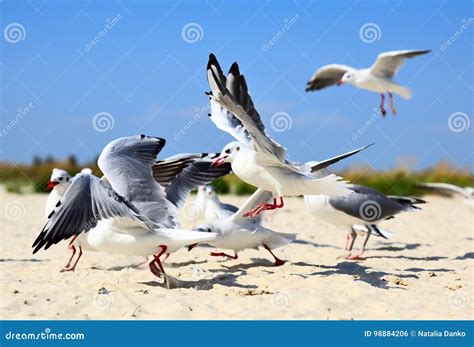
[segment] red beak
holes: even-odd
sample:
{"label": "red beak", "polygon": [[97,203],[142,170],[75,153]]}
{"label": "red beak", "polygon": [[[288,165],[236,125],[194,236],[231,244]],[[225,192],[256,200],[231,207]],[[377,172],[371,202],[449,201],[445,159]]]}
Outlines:
{"label": "red beak", "polygon": [[343,85],[344,83],[342,80],[337,82],[337,86]]}
{"label": "red beak", "polygon": [[227,154],[226,156],[216,158],[211,164],[210,167],[212,168],[216,168],[224,164],[226,159],[228,158]]}
{"label": "red beak", "polygon": [[47,191],[51,191],[58,183],[59,185],[59,182],[49,181],[48,180],[46,187],[45,191],[46,190]]}

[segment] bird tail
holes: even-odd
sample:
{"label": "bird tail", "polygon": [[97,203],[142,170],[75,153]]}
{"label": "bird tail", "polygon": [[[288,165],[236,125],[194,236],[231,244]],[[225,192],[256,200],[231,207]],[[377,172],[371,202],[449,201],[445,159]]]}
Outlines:
{"label": "bird tail", "polygon": [[409,88],[402,86],[397,85],[392,91],[398,94],[404,98],[408,100],[409,99],[411,99],[412,95],[411,91]]}
{"label": "bird tail", "polygon": [[296,234],[283,233],[277,232],[272,232],[270,235],[264,242],[270,249],[273,249],[281,247],[286,245],[290,243],[296,239]]}
{"label": "bird tail", "polygon": [[379,236],[384,238],[387,239],[391,238],[393,235],[393,233],[387,230],[382,229],[377,226],[373,224],[371,225],[353,225],[353,228],[355,231],[367,233],[370,229],[375,236]]}
{"label": "bird tail", "polygon": [[305,184],[307,188],[307,192],[305,192],[305,195],[320,195],[341,196],[345,196],[349,195],[352,191],[348,189],[350,186],[347,181],[343,180],[343,178],[334,174],[331,174],[322,178],[306,180]]}
{"label": "bird tail", "polygon": [[163,229],[158,232],[171,240],[180,247],[182,247],[193,244],[198,243],[211,241],[217,238],[217,233],[206,233],[197,231],[183,230],[163,230]]}
{"label": "bird tail", "polygon": [[388,196],[388,198],[404,206],[405,206],[407,211],[418,210],[422,209],[421,208],[415,205],[427,203],[426,202],[426,201],[415,197],[395,196]]}

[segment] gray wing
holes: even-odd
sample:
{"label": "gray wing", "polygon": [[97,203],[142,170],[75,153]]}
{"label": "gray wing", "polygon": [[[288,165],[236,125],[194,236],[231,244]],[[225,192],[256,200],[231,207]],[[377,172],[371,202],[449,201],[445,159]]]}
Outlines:
{"label": "gray wing", "polygon": [[451,195],[456,194],[466,197],[464,198],[469,198],[470,196],[470,192],[463,188],[452,184],[444,183],[425,183],[417,185],[419,186],[419,187],[436,193],[440,193],[447,196],[453,196]]}
{"label": "gray wing", "polygon": [[152,167],[158,154],[166,143],[165,139],[142,135],[116,139],[108,144],[101,154],[98,161],[99,167],[102,171],[116,192],[123,196],[135,206],[142,216],[146,217],[158,227],[169,228],[174,228],[178,226],[177,209],[167,198],[165,190],[154,178],[152,172]]}
{"label": "gray wing", "polygon": [[363,150],[364,150],[373,145],[373,143],[368,145],[349,152],[343,154],[317,163],[315,164],[311,164],[310,169],[311,173],[313,173],[319,170],[321,170],[333,164],[358,153]]}
{"label": "gray wing", "polygon": [[332,207],[349,215],[358,218],[367,222],[373,222],[381,220],[399,213],[403,211],[413,210],[415,208],[412,203],[407,202],[409,201],[401,202],[400,200],[388,197],[377,191],[368,187],[356,185],[353,185],[348,188],[354,192],[345,197],[329,197],[328,202]]}
{"label": "gray wing", "polygon": [[[198,153],[196,154],[184,154],[168,158],[162,161],[157,161],[153,167],[153,174],[155,178],[165,189],[168,200],[178,208],[182,206],[188,197],[192,190],[197,189],[199,186],[207,184],[214,180],[230,173],[232,168],[229,162],[217,168],[210,168],[211,161],[220,155],[219,153]],[[186,163],[185,165],[180,163]]]}
{"label": "gray wing", "polygon": [[[264,203],[269,203],[273,197],[272,193],[259,188],[255,191],[233,216],[234,221],[238,223],[240,221],[245,220],[249,220],[243,216],[245,213],[254,208],[258,205]],[[255,218],[259,222],[263,214],[261,214]]]}
{"label": "gray wing", "polygon": [[127,217],[136,221],[143,222],[137,209],[128,201],[118,194],[109,186],[93,175],[83,173],[77,175],[64,195],[58,203],[53,211],[49,216],[46,224],[33,244],[34,249],[33,254],[42,248],[47,249],[52,245],[76,235],[94,228],[100,220],[115,217]]}
{"label": "gray wing", "polygon": [[375,62],[370,69],[371,74],[378,76],[384,76],[382,77],[392,78],[401,67],[406,59],[412,58],[416,56],[426,54],[432,51],[430,50],[401,50],[397,51],[392,51],[386,52],[379,54]]}
{"label": "gray wing", "polygon": [[[207,67],[207,78],[212,91],[207,95],[233,115],[240,123],[246,132],[254,149],[276,158],[279,162],[284,162],[286,154],[285,148],[269,137],[266,133],[265,128],[249,94],[244,76],[240,74],[237,62],[231,65],[227,79],[224,75],[219,65],[215,56],[211,53]],[[234,119],[230,124],[239,124]]]}
{"label": "gray wing", "polygon": [[326,65],[318,69],[307,83],[306,91],[320,90],[327,87],[335,85],[340,81],[345,73],[349,71],[355,71],[355,69],[351,67],[345,65],[337,64],[329,64],[331,65]]}

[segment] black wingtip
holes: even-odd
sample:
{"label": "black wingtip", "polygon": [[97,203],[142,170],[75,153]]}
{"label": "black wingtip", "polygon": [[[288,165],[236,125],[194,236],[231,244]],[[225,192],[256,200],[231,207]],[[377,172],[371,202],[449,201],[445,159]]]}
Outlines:
{"label": "black wingtip", "polygon": [[208,62],[207,67],[207,69],[210,69],[212,65],[219,66],[219,64],[216,57],[213,53],[210,53]]}
{"label": "black wingtip", "polygon": [[239,76],[240,74],[239,67],[237,62],[234,62],[231,66],[229,70],[229,74],[236,75],[234,76]]}

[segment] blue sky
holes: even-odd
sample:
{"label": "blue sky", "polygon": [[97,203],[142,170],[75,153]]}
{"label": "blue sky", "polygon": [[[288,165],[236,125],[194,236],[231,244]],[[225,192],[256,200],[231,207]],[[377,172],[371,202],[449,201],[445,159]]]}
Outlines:
{"label": "blue sky", "polygon": [[[30,162],[34,154],[64,158],[73,153],[83,162],[94,158],[109,141],[117,137],[142,133],[168,138],[162,156],[195,151],[217,152],[232,138],[217,129],[207,117],[207,85],[205,68],[209,52],[215,52],[225,71],[234,60],[239,62],[256,105],[270,134],[288,148],[292,160],[318,160],[373,142],[377,145],[339,167],[366,162],[379,169],[387,169],[408,162],[415,168],[425,168],[441,160],[449,160],[455,165],[474,168],[473,149],[473,125],[467,126],[473,115],[473,10],[471,1],[243,1],[183,1],[163,2],[141,1],[17,1],[1,1],[0,72],[1,135],[0,160],[16,163]],[[306,82],[318,66],[330,63],[342,63],[358,67],[369,67],[379,52],[399,49],[432,49],[433,53],[408,61],[397,76],[397,81],[412,88],[413,98],[408,101],[396,96],[397,115],[374,118],[374,109],[379,103],[379,95],[347,86],[310,93],[304,91]],[[271,116],[280,111],[291,117],[291,128],[279,133],[270,127]],[[113,127],[102,133],[93,127],[94,115],[107,112],[113,120]],[[461,123],[461,131],[452,131],[448,121],[453,114]],[[367,27],[374,29],[375,37],[365,36],[360,30]],[[359,129],[363,130],[361,135],[353,136]]]}

